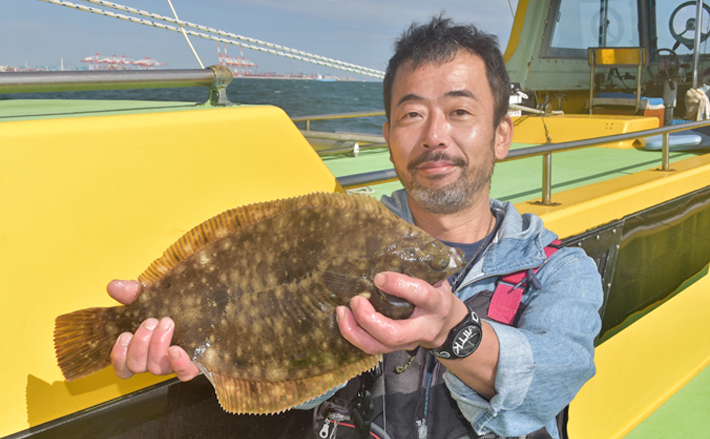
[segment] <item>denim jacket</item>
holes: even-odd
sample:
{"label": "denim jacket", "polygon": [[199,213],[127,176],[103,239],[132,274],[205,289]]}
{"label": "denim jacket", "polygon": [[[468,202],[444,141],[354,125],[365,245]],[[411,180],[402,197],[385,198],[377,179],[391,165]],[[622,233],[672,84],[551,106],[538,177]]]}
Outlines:
{"label": "denim jacket", "polygon": [[[536,275],[543,287],[539,290],[531,286],[524,295],[522,303],[526,308],[516,328],[485,319],[494,329],[500,344],[499,359],[495,382],[496,395],[488,402],[449,371],[443,377],[448,388],[463,414],[479,435],[492,432],[502,437],[520,436],[545,427],[553,438],[560,437],[554,417],[572,400],[584,383],[594,375],[594,340],[601,327],[599,312],[603,299],[601,280],[594,261],[578,248],[563,248],[547,261],[543,249],[555,239],[557,235],[545,229],[540,218],[532,214],[521,215],[511,203],[490,200],[491,208],[500,211],[504,216],[496,236],[481,258],[471,269],[455,293],[460,299],[465,300],[482,291],[495,289],[495,282],[503,275],[541,266]],[[407,222],[414,223],[405,191],[396,191],[391,197],[383,197],[382,203]]]}

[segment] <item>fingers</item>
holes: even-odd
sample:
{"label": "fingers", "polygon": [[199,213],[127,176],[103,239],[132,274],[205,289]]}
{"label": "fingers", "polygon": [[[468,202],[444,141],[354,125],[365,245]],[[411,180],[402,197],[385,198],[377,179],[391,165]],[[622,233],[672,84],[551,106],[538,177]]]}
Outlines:
{"label": "fingers", "polygon": [[142,292],[142,286],[138,281],[114,280],[109,283],[107,287],[107,291],[110,296],[122,304],[127,305],[131,304]]}
{"label": "fingers", "polygon": [[406,299],[415,305],[414,311],[408,319],[400,320],[393,320],[375,311],[369,301],[359,295],[350,300],[350,309],[337,310],[341,334],[350,342],[367,353],[384,353],[402,349],[411,350],[418,346],[429,348],[441,345],[451,329],[467,312],[465,304],[452,293],[448,282],[444,281],[433,286],[424,281],[395,272],[384,272],[376,275],[374,281],[376,286],[384,292]]}
{"label": "fingers", "polygon": [[111,355],[111,359],[114,370],[117,376],[123,379],[127,379],[133,376],[133,372],[128,369],[126,360],[129,346],[134,335],[130,333],[124,333],[119,336],[112,350]]}
{"label": "fingers", "polygon": [[[129,346],[126,361],[126,366],[132,373],[142,373],[148,371],[148,357],[150,350],[151,340],[155,330],[159,323],[157,319],[149,318],[141,324],[141,326],[136,330]],[[167,357],[167,346],[164,353]],[[158,353],[154,350],[154,355]]]}
{"label": "fingers", "polygon": [[148,371],[156,375],[166,375],[174,372],[180,380],[186,381],[195,377],[200,371],[183,349],[176,346],[170,346],[171,341],[174,330],[174,323],[169,317],[159,320],[151,318],[145,321],[134,334],[125,333],[120,336],[113,348],[111,356],[114,369],[117,376],[126,379],[137,373],[142,373]]}
{"label": "fingers", "polygon": [[392,350],[375,338],[361,327],[350,309],[344,306],[340,306],[336,308],[336,313],[339,329],[343,337],[352,344],[368,354],[373,354],[391,352]]}
{"label": "fingers", "polygon": [[201,372],[194,362],[192,362],[186,352],[181,348],[177,346],[171,346],[168,350],[168,354],[172,368],[178,379],[182,381],[189,381],[198,375]]}
{"label": "fingers", "polygon": [[149,347],[147,359],[147,370],[156,375],[162,375],[169,374],[173,372],[168,354],[168,350],[170,346],[174,328],[174,322],[169,318],[162,318],[158,324],[149,340]]}

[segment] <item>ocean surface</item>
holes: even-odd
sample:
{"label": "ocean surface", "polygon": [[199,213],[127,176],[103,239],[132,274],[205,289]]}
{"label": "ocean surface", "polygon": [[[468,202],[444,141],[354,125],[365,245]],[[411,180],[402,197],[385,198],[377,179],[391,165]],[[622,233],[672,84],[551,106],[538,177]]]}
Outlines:
{"label": "ocean surface", "polygon": [[[308,80],[235,78],[227,90],[229,100],[236,103],[249,104],[265,104],[278,106],[292,117],[338,113],[383,111],[382,94],[382,83],[373,81],[361,82],[353,81],[321,82]],[[208,90],[204,87],[183,88],[101,91],[48,93],[14,94],[0,95],[0,99],[96,99],[205,102],[208,98]],[[375,134],[381,134],[385,116],[375,116],[335,121],[316,121],[311,123],[311,129],[317,131],[342,131]]]}

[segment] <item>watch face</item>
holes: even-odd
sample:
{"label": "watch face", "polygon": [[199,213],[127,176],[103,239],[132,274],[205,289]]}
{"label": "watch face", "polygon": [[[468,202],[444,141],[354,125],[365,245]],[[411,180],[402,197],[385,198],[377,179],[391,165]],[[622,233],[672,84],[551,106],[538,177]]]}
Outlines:
{"label": "watch face", "polygon": [[481,328],[473,323],[462,328],[456,335],[452,344],[452,351],[455,356],[461,358],[466,357],[476,350],[481,340]]}

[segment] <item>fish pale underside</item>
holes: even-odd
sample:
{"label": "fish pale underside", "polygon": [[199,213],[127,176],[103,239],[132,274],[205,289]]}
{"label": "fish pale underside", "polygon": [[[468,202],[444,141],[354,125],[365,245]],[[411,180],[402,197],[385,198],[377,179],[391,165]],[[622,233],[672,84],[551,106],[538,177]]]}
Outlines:
{"label": "fish pale underside", "polygon": [[79,379],[110,365],[110,350],[121,332],[134,332],[146,318],[170,316],[175,322],[173,343],[182,347],[214,385],[219,402],[228,413],[276,414],[317,397],[377,365],[382,356],[366,354],[345,340],[339,332],[334,309],[359,294],[369,298],[376,310],[393,319],[407,318],[413,310],[413,304],[380,291],[372,284],[375,273],[395,270],[434,284],[457,272],[465,262],[461,250],[450,248],[393,214],[376,200],[366,195],[315,193],[299,197],[249,205],[229,210],[195,227],[175,243],[137,279],[144,284],[143,292],[132,305],[85,309],[57,317],[54,338],[59,366],[67,381]]}

